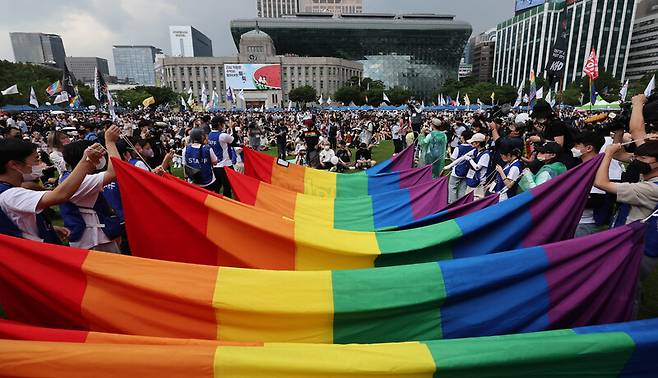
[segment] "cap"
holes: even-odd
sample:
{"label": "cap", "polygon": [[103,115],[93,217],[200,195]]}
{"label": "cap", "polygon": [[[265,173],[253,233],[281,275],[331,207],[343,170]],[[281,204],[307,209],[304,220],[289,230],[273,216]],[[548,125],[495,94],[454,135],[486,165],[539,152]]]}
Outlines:
{"label": "cap", "polygon": [[654,157],[658,159],[658,140],[649,140],[636,148],[635,153],[636,156],[645,156]]}
{"label": "cap", "polygon": [[542,145],[536,148],[537,152],[543,153],[547,153],[558,154],[562,151],[562,148],[558,143],[554,142],[547,142]]}
{"label": "cap", "polygon": [[441,121],[439,118],[432,118],[432,124],[435,126],[440,126],[442,122]]}
{"label": "cap", "polygon": [[477,142],[484,142],[486,141],[486,137],[484,134],[480,133],[476,133],[466,142],[470,143]]}

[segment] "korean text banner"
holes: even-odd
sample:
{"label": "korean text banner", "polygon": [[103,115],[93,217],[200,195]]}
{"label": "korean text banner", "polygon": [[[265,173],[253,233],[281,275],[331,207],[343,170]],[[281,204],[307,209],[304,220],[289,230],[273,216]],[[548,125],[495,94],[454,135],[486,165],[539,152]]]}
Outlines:
{"label": "korean text banner", "polygon": [[600,156],[542,185],[508,200],[462,217],[413,229],[398,231],[361,232],[324,228],[309,222],[299,222],[222,197],[176,179],[166,179],[113,159],[120,185],[128,238],[134,256],[200,264],[252,268],[295,270],[349,269],[399,265],[460,258],[540,245],[571,238],[579,221],[597,168],[601,160]]}
{"label": "korean text banner", "polygon": [[147,336],[205,339],[242,342],[367,343],[443,339],[531,332],[630,320],[643,245],[644,225],[635,223],[583,238],[542,246],[465,259],[375,269],[309,272],[252,270],[167,262],[77,249],[0,236],[0,302],[9,320],[47,327]]}
{"label": "korean text banner", "polygon": [[234,90],[281,90],[281,64],[225,64],[224,69],[226,89],[230,88]]}

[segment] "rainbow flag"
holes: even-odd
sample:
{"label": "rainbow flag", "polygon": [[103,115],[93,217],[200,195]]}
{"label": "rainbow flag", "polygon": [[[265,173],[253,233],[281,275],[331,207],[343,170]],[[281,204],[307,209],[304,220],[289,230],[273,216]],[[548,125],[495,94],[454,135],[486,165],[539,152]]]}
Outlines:
{"label": "rainbow flag", "polygon": [[57,81],[53,83],[49,86],[46,88],[46,92],[47,92],[49,96],[54,96],[62,91],[62,87],[61,82],[62,81],[58,80]]}
{"label": "rainbow flag", "polygon": [[465,216],[472,213],[479,211],[499,203],[499,194],[492,194],[473,202],[474,197],[473,193],[470,193],[455,202],[436,214],[432,214],[407,224],[389,229],[393,231],[398,230],[403,230],[429,226],[430,225],[439,223]]}
{"label": "rainbow flag", "polygon": [[397,172],[414,168],[413,167],[415,148],[415,143],[406,148],[398,154],[387,160],[376,165],[376,166],[366,170],[366,175],[375,175],[383,173],[393,172]]}
{"label": "rainbow flag", "polygon": [[658,377],[658,365],[654,362],[658,350],[658,319],[550,331],[529,334],[387,344],[353,345],[323,345],[266,343],[258,345],[215,345],[198,340],[173,340],[115,335],[104,336],[111,341],[102,343],[62,340],[68,342],[49,342],[0,340],[0,376],[42,376],[46,370],[51,376],[68,377],[80,376],[141,378],[172,377],[206,378],[211,377],[324,377],[351,378],[364,376],[429,378],[438,377],[552,377],[556,376],[583,377]]}
{"label": "rainbow flag", "polygon": [[82,99],[80,95],[77,95],[69,99],[69,106],[72,108],[78,108],[82,106]]}
{"label": "rainbow flag", "polygon": [[120,186],[128,237],[132,253],[136,256],[191,263],[251,268],[297,270],[348,269],[409,264],[481,255],[511,249],[541,245],[571,238],[579,221],[597,168],[603,158],[600,156],[542,185],[503,202],[459,218],[423,227],[399,231],[360,232],[332,229],[322,229],[308,222],[299,222],[221,197],[178,180],[169,180],[139,169],[118,160],[113,160]]}
{"label": "rainbow flag", "polygon": [[274,157],[247,148],[244,151],[245,175],[293,191],[305,194],[323,197],[354,197],[379,194],[407,188],[432,181],[431,166],[394,172],[368,175],[366,171],[354,174],[338,174],[326,171],[314,169],[279,160]]}
{"label": "rainbow flag", "polygon": [[548,245],[465,259],[374,269],[306,272],[254,270],[175,263],[69,248],[0,235],[0,302],[9,320],[48,327],[149,336],[237,341],[328,343],[368,343],[457,338],[531,332],[628,320],[631,316],[643,247],[645,224],[634,223],[586,237]]}
{"label": "rainbow flag", "polygon": [[384,228],[401,226],[435,213],[448,206],[447,200],[448,182],[447,177],[399,190],[370,196],[329,198],[312,196],[292,191],[266,183],[231,170],[226,170],[235,197],[241,202],[298,221],[308,222],[320,226],[344,230],[363,231],[371,231]]}

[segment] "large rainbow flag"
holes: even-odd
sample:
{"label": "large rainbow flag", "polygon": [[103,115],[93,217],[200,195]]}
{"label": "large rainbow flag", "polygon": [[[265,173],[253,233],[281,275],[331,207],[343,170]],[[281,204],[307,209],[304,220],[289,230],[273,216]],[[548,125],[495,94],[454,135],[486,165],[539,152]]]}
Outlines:
{"label": "large rainbow flag", "polygon": [[0,235],[0,303],[9,320],[49,327],[148,336],[246,341],[324,343],[365,343],[456,338],[530,332],[623,321],[630,318],[643,247],[645,224],[636,223],[586,237],[543,246],[465,259],[376,269],[308,272],[252,270],[175,263],[69,248]]}
{"label": "large rainbow flag", "polygon": [[339,174],[310,168],[283,161],[271,156],[246,148],[244,152],[245,174],[256,179],[300,193],[323,197],[352,197],[370,195],[389,192],[410,187],[431,181],[432,179],[431,167],[426,167],[369,175],[364,171],[354,174]]}
{"label": "large rainbow flag", "polygon": [[348,269],[410,264],[480,255],[513,249],[540,245],[571,238],[578,223],[597,168],[601,160],[600,156],[540,186],[503,202],[459,218],[423,227],[400,231],[360,232],[322,228],[308,222],[298,222],[243,204],[216,196],[194,186],[163,178],[114,159],[114,166],[119,179],[128,235],[132,253],[136,256],[191,263],[251,268],[298,270]]}
{"label": "large rainbow flag", "polygon": [[658,373],[655,357],[658,352],[658,319],[515,335],[389,344],[351,345],[284,344],[266,343],[259,345],[214,345],[198,340],[180,340],[178,344],[155,338],[126,339],[131,337],[110,337],[112,341],[101,343],[83,343],[78,339],[56,342],[1,340],[0,345],[0,376],[42,377],[46,374],[59,377],[121,377],[130,378],[189,377],[194,378],[233,377],[258,378],[295,377],[354,378],[358,377],[423,378],[443,377],[460,378],[483,377],[657,377]]}
{"label": "large rainbow flag", "polygon": [[362,231],[373,231],[377,229],[402,226],[436,213],[448,206],[448,181],[447,177],[399,190],[370,196],[329,198],[307,195],[269,184],[231,170],[226,170],[234,194],[240,202],[298,221],[308,222],[321,226],[345,230]]}

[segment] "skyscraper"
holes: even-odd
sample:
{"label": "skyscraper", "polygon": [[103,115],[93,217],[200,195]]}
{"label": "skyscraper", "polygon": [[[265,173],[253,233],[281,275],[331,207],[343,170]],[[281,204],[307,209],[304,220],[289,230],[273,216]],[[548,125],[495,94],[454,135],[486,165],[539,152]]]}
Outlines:
{"label": "skyscraper", "polygon": [[212,41],[206,36],[192,26],[169,26],[169,30],[171,46],[171,55],[175,57],[208,57],[213,56],[212,45]]}
{"label": "skyscraper", "polygon": [[118,80],[124,81],[141,85],[146,85],[153,86],[156,84],[155,75],[155,55],[163,52],[159,49],[153,46],[135,45],[116,45],[112,47],[116,74]]}
{"label": "skyscraper", "polygon": [[66,63],[70,72],[74,75],[76,79],[85,83],[90,83],[94,82],[95,76],[95,69],[97,68],[103,74],[106,79],[109,75],[109,70],[108,61],[105,59],[97,57],[66,57]]}
{"label": "skyscraper", "polygon": [[16,62],[23,63],[43,64],[63,68],[65,64],[66,55],[61,36],[53,34],[35,33],[11,32],[10,37]]}
{"label": "skyscraper", "polygon": [[658,0],[640,0],[638,5],[629,54],[628,63],[626,67],[627,78],[632,81],[641,79],[645,75],[652,74],[658,71]]}
{"label": "skyscraper", "polygon": [[363,13],[363,0],[299,0],[299,8],[300,12],[327,12],[335,14],[346,14]]}
{"label": "skyscraper", "polygon": [[573,81],[582,76],[583,65],[593,47],[596,51],[599,59],[599,67],[622,81],[626,75],[626,62],[628,58],[636,4],[636,0],[572,0],[560,1],[554,0],[519,13],[514,17],[498,25],[494,61],[494,78],[497,83],[518,86],[529,77],[529,72],[533,70],[541,75],[545,70],[559,26],[560,13],[566,6],[567,14],[567,42],[566,66],[564,74],[563,88]]}
{"label": "skyscraper", "polygon": [[258,17],[267,18],[277,18],[286,15],[293,15],[299,11],[298,0],[257,0],[257,5]]}

